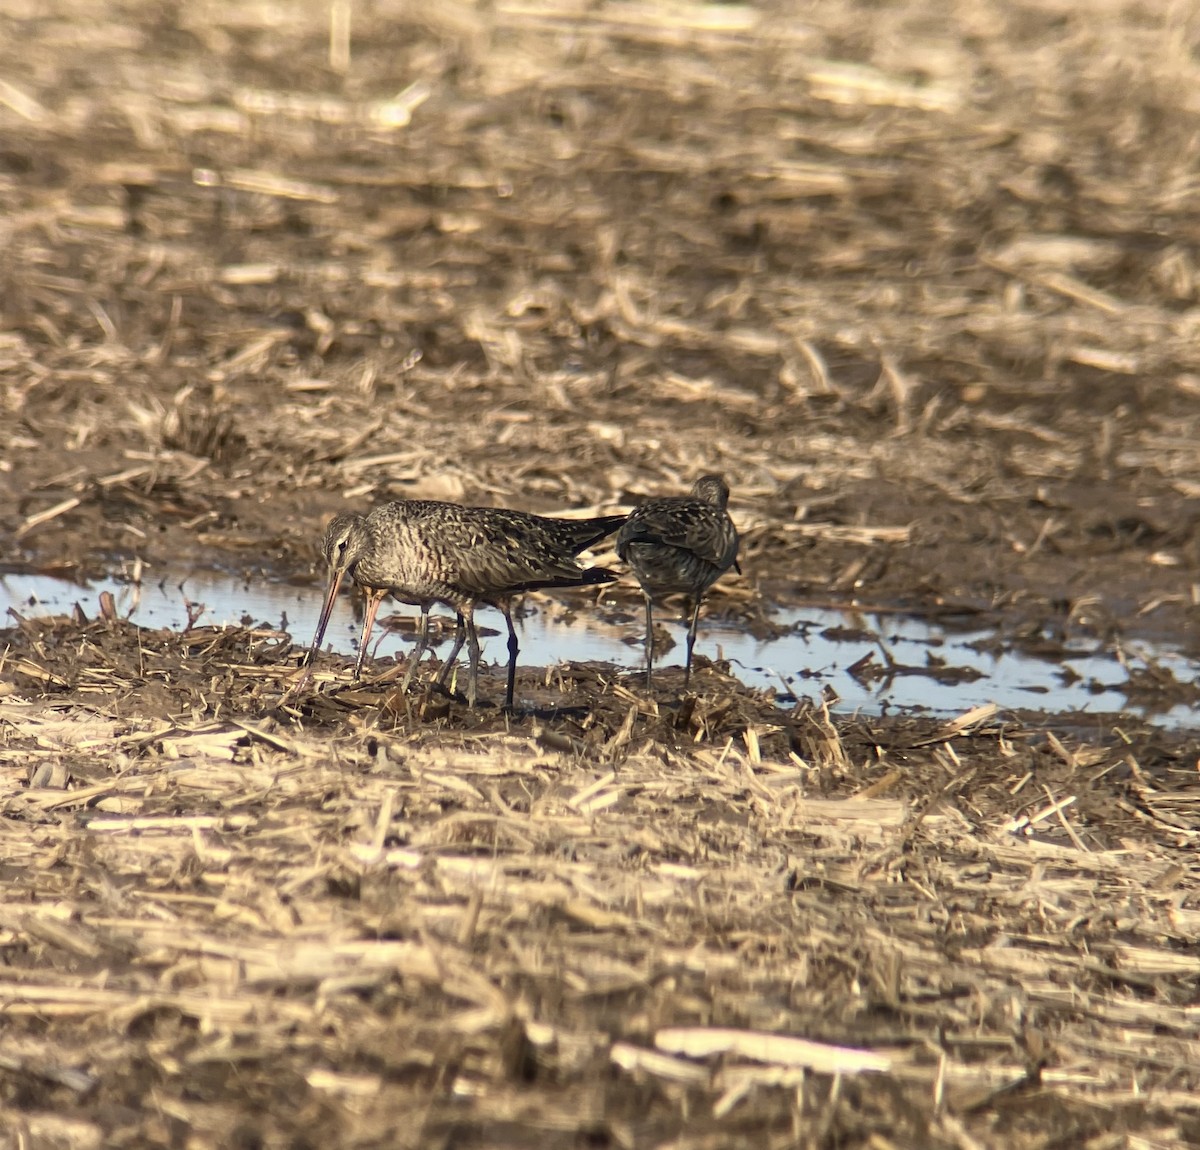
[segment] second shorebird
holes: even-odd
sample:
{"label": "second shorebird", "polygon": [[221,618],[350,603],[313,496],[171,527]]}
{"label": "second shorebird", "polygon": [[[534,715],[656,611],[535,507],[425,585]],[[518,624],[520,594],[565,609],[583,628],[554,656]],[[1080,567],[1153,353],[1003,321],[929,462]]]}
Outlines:
{"label": "second shorebird", "polygon": [[512,709],[519,646],[511,614],[511,597],[530,590],[594,585],[613,581],[617,575],[603,568],[581,568],[576,556],[617,529],[625,520],[624,515],[575,520],[540,516],[501,508],[473,507],[437,501],[407,500],[382,505],[367,515],[337,515],[326,530],[322,548],[330,569],[330,580],[310,653],[310,662],[320,647],[343,575],[347,575],[367,593],[367,605],[354,675],[360,674],[369,634],[379,605],[387,593],[422,610],[417,645],[412,653],[402,686],[407,686],[428,643],[428,611],[434,603],[445,603],[458,613],[455,644],[437,679],[443,682],[465,639],[469,654],[468,703],[473,707],[477,698],[480,646],[474,620],[474,608],[482,602],[499,608],[507,620],[509,657],[505,705]]}
{"label": "second shorebird", "polygon": [[738,534],[726,510],[730,489],[719,475],[705,475],[696,481],[688,496],[656,498],[640,504],[629,516],[616,538],[619,557],[630,565],[644,592],[646,612],[646,687],[652,686],[653,648],[652,597],[682,592],[690,598],[690,612],[684,682],[685,691],[689,682],[699,611],[704,594],[730,568],[737,570]]}

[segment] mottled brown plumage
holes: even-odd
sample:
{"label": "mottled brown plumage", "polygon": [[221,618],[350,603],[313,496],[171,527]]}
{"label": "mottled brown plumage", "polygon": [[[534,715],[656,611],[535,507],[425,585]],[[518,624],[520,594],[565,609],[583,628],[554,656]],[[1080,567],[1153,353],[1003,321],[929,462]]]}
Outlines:
{"label": "mottled brown plumage", "polygon": [[646,608],[646,686],[651,687],[653,660],[652,597],[673,593],[684,593],[689,597],[690,609],[684,687],[688,687],[699,611],[704,594],[724,572],[737,567],[738,534],[726,510],[730,490],[720,476],[706,475],[697,480],[688,496],[657,498],[642,503],[630,515],[617,536],[617,553],[631,568],[642,586]]}
{"label": "mottled brown plumage", "polygon": [[443,683],[465,639],[469,654],[468,703],[475,705],[480,651],[473,613],[479,603],[495,606],[506,616],[509,659],[505,706],[512,708],[518,643],[511,615],[511,597],[535,589],[583,586],[612,581],[617,576],[602,568],[581,568],[575,556],[613,531],[625,521],[623,515],[574,520],[539,516],[500,508],[470,507],[445,502],[412,500],[384,504],[367,515],[339,515],[328,525],[322,547],[330,569],[330,581],[309,658],[319,649],[341,579],[347,573],[366,593],[368,601],[354,674],[360,674],[368,637],[380,602],[388,593],[422,610],[416,645],[402,685],[407,686],[428,644],[428,612],[434,603],[447,604],[458,614],[455,643],[437,678]]}

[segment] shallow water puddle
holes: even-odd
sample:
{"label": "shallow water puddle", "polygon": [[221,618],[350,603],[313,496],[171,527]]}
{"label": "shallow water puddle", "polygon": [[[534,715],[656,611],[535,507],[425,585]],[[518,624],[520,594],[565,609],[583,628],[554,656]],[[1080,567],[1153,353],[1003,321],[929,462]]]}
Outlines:
{"label": "shallow water puddle", "polygon": [[[835,694],[834,712],[897,710],[950,716],[987,702],[1004,708],[1078,714],[1127,711],[1171,727],[1195,721],[1190,706],[1154,710],[1130,704],[1122,690],[1129,676],[1113,654],[1082,645],[1068,649],[1063,660],[1047,661],[1012,652],[975,649],[995,646],[993,632],[952,630],[915,617],[801,608],[774,614],[775,636],[763,640],[719,620],[701,620],[696,654],[729,661],[732,673],[749,687],[774,688],[781,698],[818,698],[823,690]],[[105,590],[113,594],[119,614],[144,627],[182,629],[192,624],[242,626],[266,623],[289,633],[301,647],[311,642],[321,601],[321,588],[261,580],[252,582],[220,572],[200,571],[137,585],[113,579],[92,580],[85,586],[44,575],[0,576],[0,626],[6,624],[9,607],[26,617],[69,613],[77,602],[89,618],[99,615],[99,597]],[[633,671],[641,666],[643,614],[640,604],[610,603],[596,609],[581,597],[578,603],[531,598],[519,624],[521,668],[595,660]],[[411,643],[415,611],[393,604],[398,629],[377,629],[371,640],[375,655],[403,655]],[[354,654],[359,628],[349,598],[343,593],[327,633],[325,646],[348,656]],[[484,660],[502,666],[507,657],[500,615],[487,608],[479,612]],[[1141,644],[1125,652],[1168,668],[1180,678],[1196,679],[1200,669],[1176,652]],[[685,629],[665,611],[656,611],[656,620],[668,623],[676,645],[659,658],[663,666],[680,665],[684,654]],[[452,633],[452,617],[445,617],[442,635]]]}

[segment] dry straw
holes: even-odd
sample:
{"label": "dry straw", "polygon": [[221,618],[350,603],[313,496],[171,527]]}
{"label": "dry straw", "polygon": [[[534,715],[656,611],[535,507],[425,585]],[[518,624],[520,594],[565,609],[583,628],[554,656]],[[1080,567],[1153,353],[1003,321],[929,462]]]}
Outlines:
{"label": "dry straw", "polygon": [[[401,494],[605,511],[720,469],[730,481],[748,578],[718,584],[711,609],[751,618],[764,597],[919,606],[954,619],[1017,620],[1026,643],[1054,626],[1105,641],[1133,618],[1191,626],[1200,356],[1195,252],[1197,31],[1189,6],[1053,0],[862,4],[537,3],[122,3],[9,3],[0,17],[0,520],[27,562],[77,576],[116,554],[306,572],[321,518]],[[1196,746],[1194,736],[1060,715],[1056,737],[978,709],[951,722],[853,717],[788,706],[705,667],[694,704],[644,696],[612,667],[555,668],[537,690],[565,712],[511,724],[377,682],[349,692],[327,665],[315,676],[323,694],[280,708],[294,665],[290,637],[276,626],[141,633],[82,595],[71,619],[12,619],[0,655],[0,1121],[11,1145],[719,1147],[1176,1147],[1198,1141]],[[1127,590],[1110,619],[1095,591]]]}

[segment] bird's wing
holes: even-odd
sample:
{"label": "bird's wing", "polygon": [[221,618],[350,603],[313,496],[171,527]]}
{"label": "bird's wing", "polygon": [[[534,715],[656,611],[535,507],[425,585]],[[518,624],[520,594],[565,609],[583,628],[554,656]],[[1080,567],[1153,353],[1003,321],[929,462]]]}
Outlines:
{"label": "bird's wing", "polygon": [[691,501],[669,502],[651,501],[634,511],[621,531],[618,540],[618,554],[625,559],[630,543],[646,543],[677,548],[686,551],[723,570],[735,563],[738,545],[738,535],[731,520],[725,513],[705,503]]}
{"label": "bird's wing", "polygon": [[572,585],[580,582],[582,571],[574,556],[536,517],[497,509],[485,509],[485,515],[460,517],[450,530],[440,525],[439,538],[453,562],[454,583],[469,594],[485,596],[559,585]]}

